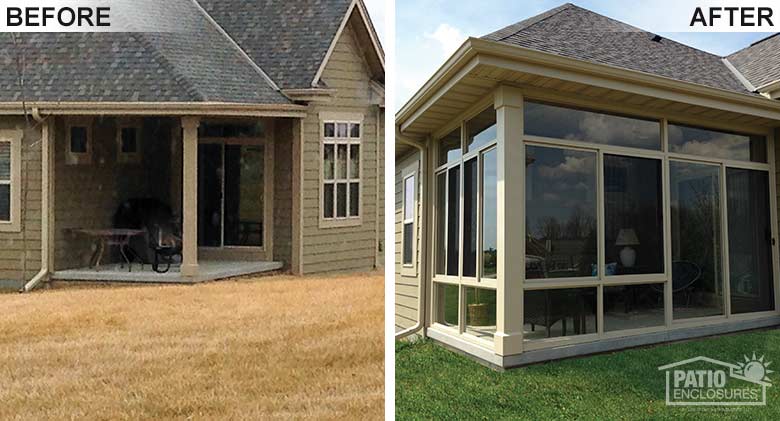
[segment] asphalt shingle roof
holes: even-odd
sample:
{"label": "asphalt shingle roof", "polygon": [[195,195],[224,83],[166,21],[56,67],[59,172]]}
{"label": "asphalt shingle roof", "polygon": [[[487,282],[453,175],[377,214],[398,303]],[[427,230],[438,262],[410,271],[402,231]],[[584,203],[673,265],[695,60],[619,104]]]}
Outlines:
{"label": "asphalt shingle roof", "polygon": [[730,62],[757,88],[780,79],[780,32],[757,42],[746,48],[732,54],[727,57]]}
{"label": "asphalt shingle roof", "polygon": [[199,0],[203,7],[231,36],[252,59],[278,84],[283,88],[309,88],[350,5],[351,0]]}
{"label": "asphalt shingle roof", "polygon": [[654,34],[571,4],[566,4],[542,14],[517,23],[487,35],[482,38],[576,59],[619,67],[711,87],[742,93],[750,93],[720,57],[665,38],[659,42],[653,41]]}
{"label": "asphalt shingle roof", "polygon": [[[176,23],[183,31],[160,33],[133,34],[127,33],[40,33],[19,35],[16,45],[10,33],[0,34],[0,101],[78,101],[157,102],[224,102],[278,104],[287,104],[291,101],[280,93],[273,85],[207,17],[192,0],[166,0],[165,7],[171,8],[178,18]],[[24,96],[20,87],[17,57],[23,57]]]}

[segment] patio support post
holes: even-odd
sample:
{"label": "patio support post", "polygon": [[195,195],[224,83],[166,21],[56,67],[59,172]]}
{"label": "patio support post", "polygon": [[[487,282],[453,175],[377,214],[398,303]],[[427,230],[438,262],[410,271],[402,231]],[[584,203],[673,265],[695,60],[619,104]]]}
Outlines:
{"label": "patio support post", "polygon": [[197,232],[198,222],[197,218],[198,206],[197,190],[198,178],[198,129],[200,122],[199,117],[182,117],[181,122],[183,131],[182,142],[182,153],[183,170],[182,185],[183,194],[182,212],[183,216],[182,227],[182,256],[181,275],[189,277],[198,276],[198,243]]}
{"label": "patio support post", "polygon": [[523,289],[525,252],[524,229],[525,212],[523,200],[524,196],[525,150],[522,137],[524,132],[523,121],[523,93],[515,87],[501,86],[496,90],[495,103],[497,126],[497,223],[498,228],[497,243],[497,303],[496,310],[497,330],[495,336],[495,353],[504,356],[521,353],[523,346]]}

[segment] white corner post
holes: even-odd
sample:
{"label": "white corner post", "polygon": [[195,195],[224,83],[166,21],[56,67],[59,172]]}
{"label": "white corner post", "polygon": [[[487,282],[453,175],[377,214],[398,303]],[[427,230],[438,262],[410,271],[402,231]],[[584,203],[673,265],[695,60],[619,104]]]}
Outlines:
{"label": "white corner post", "polygon": [[182,211],[183,215],[182,228],[182,256],[181,275],[188,277],[194,277],[198,275],[198,239],[197,235],[198,225],[197,215],[198,209],[198,200],[197,196],[198,184],[198,128],[201,120],[197,117],[181,117],[181,125],[183,130],[182,143],[182,160],[183,166],[182,187]]}
{"label": "white corner post", "polygon": [[496,354],[502,356],[517,354],[523,352],[523,290],[525,258],[524,223],[525,217],[524,200],[525,149],[523,145],[523,93],[515,87],[501,86],[496,90],[495,101],[497,128],[497,223],[498,228],[497,243],[497,330],[494,337]]}

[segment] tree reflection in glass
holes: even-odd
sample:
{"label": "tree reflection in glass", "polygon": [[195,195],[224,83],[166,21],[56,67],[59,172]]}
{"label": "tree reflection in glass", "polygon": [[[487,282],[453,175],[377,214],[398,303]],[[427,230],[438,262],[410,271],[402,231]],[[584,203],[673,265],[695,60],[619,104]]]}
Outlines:
{"label": "tree reflection in glass", "polygon": [[681,319],[719,315],[723,314],[723,289],[720,193],[720,166],[670,161],[670,186],[672,241],[672,266],[674,318]]}
{"label": "tree reflection in glass", "polygon": [[589,152],[537,146],[527,146],[526,171],[526,275],[528,279],[596,276],[597,248],[596,219],[597,195],[596,191],[597,169],[595,152]]}

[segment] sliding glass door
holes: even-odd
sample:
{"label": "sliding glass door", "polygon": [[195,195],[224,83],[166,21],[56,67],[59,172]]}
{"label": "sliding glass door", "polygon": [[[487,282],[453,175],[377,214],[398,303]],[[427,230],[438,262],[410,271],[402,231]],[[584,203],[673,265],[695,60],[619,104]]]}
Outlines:
{"label": "sliding glass door", "polygon": [[262,247],[264,243],[265,183],[265,150],[263,143],[221,141],[200,144],[198,151],[199,168],[198,177],[198,222],[199,230],[198,237],[199,247]]}

